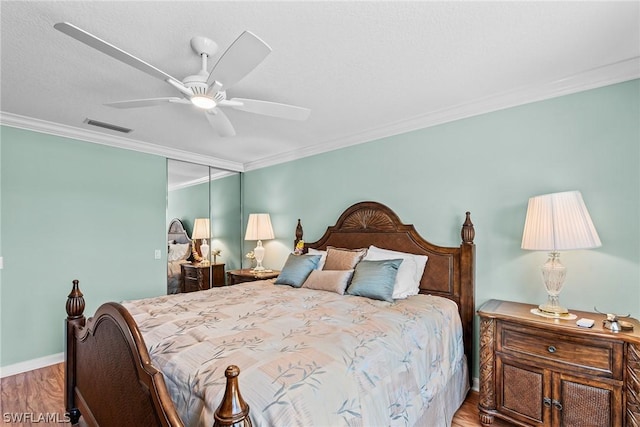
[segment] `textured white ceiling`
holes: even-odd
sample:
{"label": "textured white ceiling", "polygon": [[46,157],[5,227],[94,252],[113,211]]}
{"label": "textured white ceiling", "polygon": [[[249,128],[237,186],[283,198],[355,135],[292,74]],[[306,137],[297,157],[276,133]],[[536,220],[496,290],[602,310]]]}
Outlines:
{"label": "textured white ceiling", "polygon": [[[32,128],[236,170],[246,170],[463,117],[640,76],[640,2],[350,2],[254,2],[126,1],[57,2],[1,1],[1,119],[4,124]],[[213,132],[203,114],[190,106],[174,105],[120,111],[103,105],[107,102],[141,98],[174,96],[178,93],[167,84],[115,60],[53,29],[53,24],[66,20],[113,44],[180,79],[199,70],[200,60],[190,49],[189,40],[197,34],[212,38],[222,48],[210,65],[243,30],[250,30],[270,45],[274,51],[253,72],[227,92],[230,97],[254,98],[309,107],[312,111],[309,121],[297,122],[226,110],[238,136],[222,139]],[[85,117],[134,129],[128,136],[83,124]]]}

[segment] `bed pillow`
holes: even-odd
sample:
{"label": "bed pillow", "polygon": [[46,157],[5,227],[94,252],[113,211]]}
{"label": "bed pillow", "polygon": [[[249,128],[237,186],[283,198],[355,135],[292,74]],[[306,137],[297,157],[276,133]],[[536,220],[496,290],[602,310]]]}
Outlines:
{"label": "bed pillow", "polygon": [[403,259],[393,259],[389,260],[369,261],[362,261],[356,266],[351,283],[347,289],[346,293],[350,295],[354,295],[366,297],[373,299],[393,302],[393,289],[399,266],[403,263]]}
{"label": "bed pillow", "polygon": [[168,259],[167,257],[168,262],[172,262],[187,259],[190,254],[190,246],[189,242],[184,244],[170,244],[168,251]]}
{"label": "bed pillow", "polygon": [[327,251],[324,251],[311,248],[308,248],[307,256],[308,255],[320,255],[321,257],[319,262],[318,263],[317,270],[322,270],[324,266],[326,259],[327,255]]}
{"label": "bed pillow", "polygon": [[400,259],[404,259],[399,269],[394,286],[393,299],[403,299],[419,293],[420,282],[422,278],[428,257],[424,255],[418,255],[379,248],[373,245],[368,248],[368,252],[364,259],[369,260]]}
{"label": "bed pillow", "polygon": [[366,254],[367,249],[350,249],[336,248],[328,245],[327,250],[327,256],[322,270],[351,270],[357,265]]}
{"label": "bed pillow", "polygon": [[302,287],[304,288],[327,291],[343,295],[355,270],[313,270],[307,278]]}
{"label": "bed pillow", "polygon": [[274,284],[283,285],[287,285],[298,288],[301,287],[309,275],[316,267],[320,259],[320,255],[298,255],[290,254]]}

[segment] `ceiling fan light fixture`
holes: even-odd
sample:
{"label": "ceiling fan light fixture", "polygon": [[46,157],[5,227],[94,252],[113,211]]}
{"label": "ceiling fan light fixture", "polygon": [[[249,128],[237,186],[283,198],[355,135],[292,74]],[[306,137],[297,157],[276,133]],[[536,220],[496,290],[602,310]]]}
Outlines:
{"label": "ceiling fan light fixture", "polygon": [[194,105],[199,108],[207,110],[214,108],[217,104],[215,100],[212,98],[207,96],[199,95],[195,95],[197,96],[192,96],[190,99],[193,105]]}

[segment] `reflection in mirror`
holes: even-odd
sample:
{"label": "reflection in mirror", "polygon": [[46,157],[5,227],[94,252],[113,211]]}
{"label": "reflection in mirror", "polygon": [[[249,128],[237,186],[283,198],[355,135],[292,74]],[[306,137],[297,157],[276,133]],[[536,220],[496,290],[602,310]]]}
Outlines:
{"label": "reflection in mirror", "polygon": [[[167,216],[168,242],[168,264],[167,293],[189,292],[206,289],[215,286],[224,286],[226,281],[225,271],[238,268],[241,264],[241,180],[240,173],[174,160],[167,160],[168,178]],[[181,252],[185,246],[179,242],[179,234],[175,234],[182,224],[184,229],[183,238],[189,240],[189,250],[185,253]]]}
{"label": "reflection in mirror", "polygon": [[[196,220],[200,218],[205,219],[209,218],[209,167],[175,160],[167,160],[168,189],[167,198],[167,227],[172,233],[168,235],[168,242],[167,293],[178,293],[193,289],[194,285],[198,285],[197,280],[200,274],[200,281],[205,280],[202,276],[203,271],[198,270],[201,259],[200,249],[201,239],[194,240],[194,231],[206,234],[205,230],[195,230]],[[177,228],[178,221],[181,222],[189,242],[186,253],[183,252],[184,246],[179,243],[174,233]],[[208,282],[199,284],[208,287]],[[191,283],[191,278],[197,279]]]}
{"label": "reflection in mirror", "polygon": [[211,168],[210,195],[210,204],[212,236],[210,246],[211,254],[210,261],[215,264],[224,263],[226,271],[241,268],[242,257],[241,222],[241,173],[224,171]]}

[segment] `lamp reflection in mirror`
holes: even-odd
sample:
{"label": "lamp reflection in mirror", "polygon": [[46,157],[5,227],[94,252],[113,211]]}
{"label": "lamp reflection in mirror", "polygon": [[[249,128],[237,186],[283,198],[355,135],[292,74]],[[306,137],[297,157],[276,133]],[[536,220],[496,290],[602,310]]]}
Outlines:
{"label": "lamp reflection in mirror", "polygon": [[274,234],[269,214],[265,213],[255,213],[249,215],[245,238],[245,239],[250,241],[257,240],[257,245],[253,251],[255,256],[256,266],[253,270],[256,271],[265,271],[265,269],[262,265],[265,253],[265,249],[262,244],[262,240],[274,239]]}
{"label": "lamp reflection in mirror", "polygon": [[565,282],[566,270],[559,260],[559,251],[596,248],[601,246],[601,242],[579,190],[535,196],[529,199],[522,240],[522,249],[544,251],[549,251],[549,258],[541,268],[544,282],[548,295],[547,303],[539,306],[539,310],[544,314],[559,316],[568,314],[568,310],[559,304],[559,295]]}
{"label": "lamp reflection in mirror", "polygon": [[206,240],[210,238],[210,223],[209,218],[196,218],[194,224],[192,236],[192,240],[202,239],[200,247],[200,253],[202,257],[202,263],[207,264],[210,257],[209,246]]}

